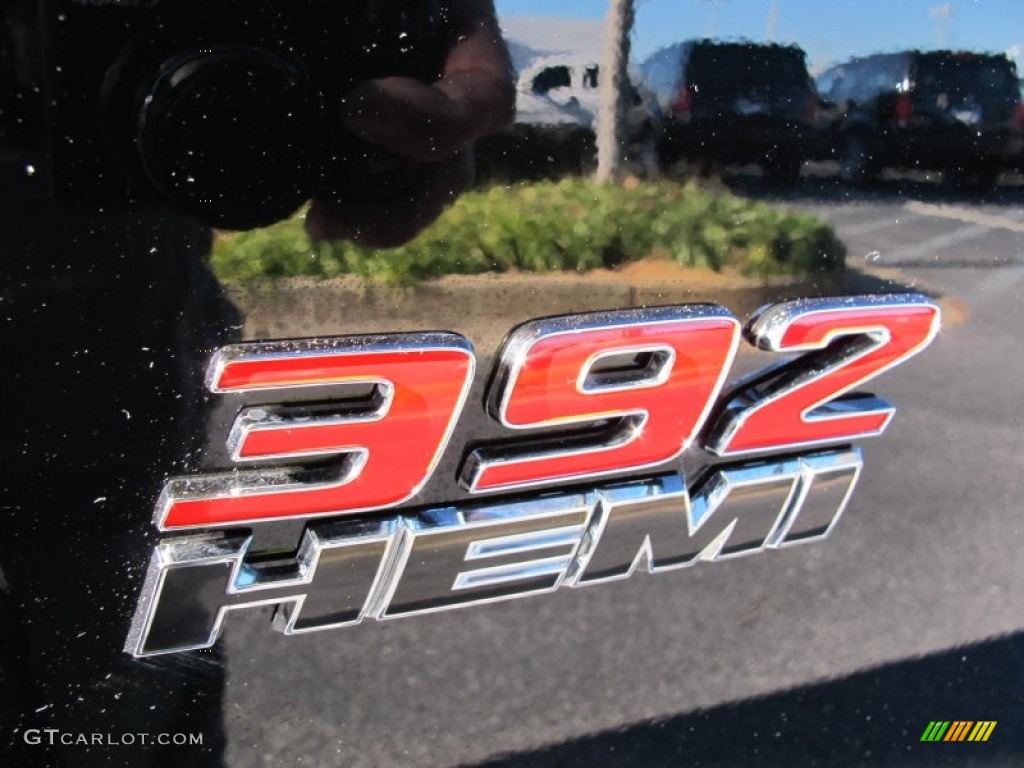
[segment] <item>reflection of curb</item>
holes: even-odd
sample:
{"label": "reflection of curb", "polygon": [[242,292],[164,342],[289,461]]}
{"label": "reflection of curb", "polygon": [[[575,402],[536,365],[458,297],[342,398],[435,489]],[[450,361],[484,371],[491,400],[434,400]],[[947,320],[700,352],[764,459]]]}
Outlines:
{"label": "reflection of curb", "polygon": [[942,309],[943,314],[942,325],[946,328],[965,323],[968,317],[968,305],[962,299],[947,295],[938,287],[915,277],[908,285],[907,281],[908,276],[902,270],[889,267],[872,267],[849,268],[846,273],[846,286],[849,293],[854,294],[902,292],[921,293],[936,301]]}
{"label": "reflection of curb", "polygon": [[723,277],[698,270],[688,279],[628,279],[614,273],[535,275],[510,274],[500,275],[452,276],[406,288],[369,284],[350,277],[319,281],[303,277],[228,287],[229,293],[245,317],[244,336],[248,339],[288,338],[361,333],[430,330],[454,330],[466,335],[483,354],[493,351],[512,327],[535,317],[642,306],[708,302],[723,305],[743,320],[764,303],[792,298],[844,293],[843,275],[822,275],[811,278],[773,279],[769,282]]}

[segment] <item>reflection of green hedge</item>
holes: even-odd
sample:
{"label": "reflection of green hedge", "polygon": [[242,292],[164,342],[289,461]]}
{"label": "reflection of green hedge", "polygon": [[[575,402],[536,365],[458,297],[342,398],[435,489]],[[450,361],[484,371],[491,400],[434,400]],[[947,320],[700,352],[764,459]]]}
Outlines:
{"label": "reflection of green hedge", "polygon": [[718,271],[726,268],[751,277],[841,270],[845,251],[830,227],[815,218],[779,210],[725,193],[714,193],[692,186],[665,183],[602,187],[583,179],[510,187],[498,187],[466,193],[433,225],[406,246],[390,250],[363,249],[346,242],[311,244],[298,217],[258,231],[221,236],[214,247],[213,263],[218,275],[231,281],[258,277],[305,276],[330,277],[345,274],[400,283],[450,274],[471,274],[512,269],[529,272],[568,270],[581,272],[651,256],[673,259],[681,264]]}

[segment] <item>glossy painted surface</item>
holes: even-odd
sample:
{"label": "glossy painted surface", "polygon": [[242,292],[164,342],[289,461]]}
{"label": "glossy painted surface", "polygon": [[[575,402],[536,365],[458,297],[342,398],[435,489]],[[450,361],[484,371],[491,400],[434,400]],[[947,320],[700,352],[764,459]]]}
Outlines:
{"label": "glossy painted surface", "polygon": [[[0,169],[0,433],[0,764],[15,765],[673,766],[677,765],[1014,766],[1024,762],[1024,627],[1020,611],[1024,429],[1024,358],[1019,354],[1024,285],[1024,179],[1008,169],[994,189],[975,192],[912,169],[889,169],[872,189],[839,184],[834,163],[809,163],[791,187],[767,185],[750,168],[725,168],[720,182],[738,195],[824,217],[847,246],[846,272],[838,277],[764,280],[681,270],[665,260],[586,273],[451,275],[395,287],[344,276],[318,282],[299,278],[249,285],[217,282],[207,264],[217,233],[155,201],[128,207],[103,199],[69,207],[50,195],[48,159],[3,147]],[[777,336],[751,329],[762,345],[741,344],[723,380],[708,372],[729,356],[736,327],[765,305],[807,299],[893,294],[927,296],[897,328],[886,310],[851,313],[851,327],[905,341],[873,352],[906,355],[944,323],[928,350],[857,389],[896,411],[884,434],[807,449],[722,458],[703,448],[724,409],[702,414],[695,402],[721,386],[723,398],[817,345],[826,334],[817,313],[784,312]],[[378,443],[387,456],[374,485],[386,495],[346,510],[334,499],[298,512],[349,511],[352,515],[245,522],[161,532],[153,519],[163,492],[181,478],[221,478],[245,486],[246,472],[273,464],[286,482],[334,462],[266,461],[267,455],[336,452]],[[487,445],[519,449],[524,437],[567,430],[590,446],[607,423],[569,425],[568,419],[631,413],[673,411],[671,436],[635,470],[622,463],[594,482],[566,478],[574,468],[538,462],[548,486],[470,493],[463,469]],[[726,318],[693,320],[682,336],[634,324],[586,344],[534,345],[512,361],[538,365],[512,382],[505,350],[539,319],[624,310],[648,319],[653,307],[724,306]],[[381,339],[381,334],[448,339],[422,354],[386,352],[369,367],[349,368],[351,348],[304,367],[254,374],[215,353],[296,339]],[[185,627],[180,615],[151,622],[148,573],[175,572],[172,588],[203,630],[181,644],[194,650],[135,659],[147,621],[154,647]],[[695,325],[708,336],[701,384],[662,375]],[[985,743],[921,743],[935,720],[999,722]],[[409,421],[335,424],[321,433],[316,420],[373,416],[390,401]],[[826,379],[786,415],[789,423],[850,382]],[[202,745],[144,744],[142,734],[201,734]],[[447,403],[435,410],[399,396],[402,381]],[[561,402],[529,397],[531,376],[565,394]],[[600,359],[608,342],[640,357]],[[270,432],[268,414],[304,420]],[[709,426],[688,442],[687,436],[704,414]],[[494,600],[517,591],[536,592],[520,600]],[[400,502],[429,474],[420,496]],[[201,512],[183,525],[216,522]]]}

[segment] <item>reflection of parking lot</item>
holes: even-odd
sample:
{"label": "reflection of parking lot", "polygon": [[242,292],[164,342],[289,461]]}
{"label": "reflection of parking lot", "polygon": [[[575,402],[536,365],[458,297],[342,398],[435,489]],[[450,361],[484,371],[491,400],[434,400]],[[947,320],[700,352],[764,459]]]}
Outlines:
{"label": "reflection of parking lot", "polygon": [[[879,380],[876,391],[898,405],[896,421],[887,435],[865,444],[866,475],[834,537],[819,545],[586,590],[385,624],[370,623],[341,632],[286,638],[269,632],[267,615],[241,614],[227,628],[228,680],[224,703],[229,763],[277,765],[305,752],[339,755],[346,765],[468,765],[504,751],[528,752],[519,765],[564,765],[564,752],[549,760],[532,751],[613,728],[623,741],[597,742],[596,764],[676,765],[684,753],[703,765],[733,765],[740,738],[750,738],[750,764],[792,765],[792,759],[763,760],[766,728],[772,744],[826,755],[821,765],[933,765],[935,761],[901,762],[891,750],[916,740],[929,717],[1005,718],[1010,734],[1019,717],[1019,644],[992,640],[1023,629],[1017,596],[1024,590],[1024,573],[1019,566],[1021,475],[1024,359],[1016,354],[1024,277],[1024,186],[1018,179],[982,196],[959,195],[923,178],[894,177],[870,191],[841,186],[831,178],[805,177],[790,190],[769,189],[754,176],[733,175],[725,180],[737,192],[819,215],[832,222],[849,247],[849,266],[941,294],[963,311],[961,318],[947,311],[944,332],[927,354]],[[862,750],[837,763],[831,740],[798,741],[789,728],[813,722],[806,739],[825,733],[832,704],[858,721]],[[622,731],[623,724],[664,720],[650,729],[679,736],[662,750],[616,763],[637,731]],[[993,649],[1009,659],[999,675],[980,674],[957,686],[977,651],[990,659]],[[781,692],[883,665],[895,665],[827,687]],[[750,730],[716,740],[704,723]],[[328,692],[337,688],[373,695],[334,700]],[[246,713],[274,709],[276,717],[258,722]],[[856,702],[843,710],[843,690],[852,691]],[[914,663],[915,657],[940,653],[930,664]],[[961,715],[965,703],[989,704]],[[636,680],[663,680],[662,685],[638,685]],[[932,680],[927,699],[917,695]],[[985,764],[1020,765],[1019,759]]]}
{"label": "reflection of parking lot", "polygon": [[[949,183],[944,174],[936,170],[897,169],[885,169],[879,176],[879,183],[875,185],[875,191],[897,194],[906,192],[927,195],[952,193],[950,189],[941,190],[940,185]],[[835,178],[838,173],[838,163],[831,161],[811,161],[804,164],[802,174],[809,179],[824,179]],[[1024,187],[1024,172],[1007,167],[996,178],[995,189],[1006,188]],[[985,197],[983,190],[976,191],[966,190],[953,193],[965,200],[976,199]]]}
{"label": "reflection of parking lot", "polygon": [[848,264],[854,268],[937,268],[948,270],[958,266],[973,268],[1024,265],[1024,174],[1004,173],[997,188],[978,194],[959,193],[944,183],[940,173],[886,173],[879,185],[862,189],[836,185],[828,163],[808,164],[802,183],[785,192],[763,189],[756,177],[738,173],[727,178],[737,193],[760,197],[820,216],[832,224],[849,249]]}

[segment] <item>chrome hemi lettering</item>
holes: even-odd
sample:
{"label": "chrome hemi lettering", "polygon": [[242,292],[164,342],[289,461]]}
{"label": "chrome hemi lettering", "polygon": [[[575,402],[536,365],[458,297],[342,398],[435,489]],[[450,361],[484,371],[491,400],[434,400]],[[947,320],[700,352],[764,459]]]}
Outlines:
{"label": "chrome hemi lettering", "polygon": [[571,576],[571,583],[581,586],[629,577],[642,561],[651,573],[686,567],[701,561],[713,562],[823,537],[839,517],[846,505],[862,465],[860,451],[852,450],[777,462],[748,465],[714,472],[692,498],[675,474],[652,482],[610,488],[601,492],[595,519]]}
{"label": "chrome hemi lettering", "polygon": [[394,594],[386,596],[381,618],[398,617],[552,591],[560,586],[594,510],[595,493],[551,496],[528,503],[443,509],[404,519],[404,554],[400,568],[396,573]]}
{"label": "chrome hemi lettering", "polygon": [[526,502],[432,509],[375,523],[351,521],[313,525],[307,529],[295,560],[247,562],[250,537],[179,537],[156,546],[125,651],[138,657],[212,647],[229,611],[277,604],[274,627],[288,635],[357,625],[363,618],[388,619],[550,592],[565,583],[579,586],[628,577],[643,560],[652,573],[816,540],[826,535],[841,515],[859,476],[862,460],[859,450],[842,450],[777,462],[761,462],[715,470],[691,498],[678,474],[607,486],[591,492],[555,494]]}
{"label": "chrome hemi lettering", "polygon": [[328,523],[306,531],[295,560],[257,563],[244,562],[252,537],[187,537],[163,542],[155,548],[126,647],[127,651],[137,656],[212,647],[219,635],[227,611],[270,605],[282,606],[274,624],[287,635],[358,624],[366,613],[387,552],[393,545],[399,521],[393,519],[373,524],[354,522]]}

